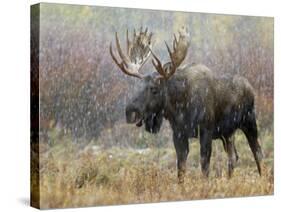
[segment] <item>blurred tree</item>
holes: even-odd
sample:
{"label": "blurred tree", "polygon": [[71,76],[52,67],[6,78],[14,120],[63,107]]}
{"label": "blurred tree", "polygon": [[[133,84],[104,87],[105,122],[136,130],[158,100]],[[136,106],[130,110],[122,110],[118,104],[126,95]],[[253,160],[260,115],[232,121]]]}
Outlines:
{"label": "blurred tree", "polygon": [[[187,63],[203,63],[219,74],[240,74],[248,78],[257,92],[257,111],[263,122],[268,124],[272,123],[273,101],[273,18],[190,13],[116,8],[48,4],[41,4],[40,32],[40,116],[41,122],[46,121],[47,125],[41,124],[45,130],[51,127],[58,127],[65,132],[70,131],[75,138],[83,137],[87,140],[99,135],[102,130],[112,126],[117,121],[124,117],[124,106],[126,102],[141,86],[140,82],[123,75],[112,62],[108,50],[110,42],[114,40],[114,32],[118,31],[123,45],[125,40],[125,34],[127,27],[132,34],[133,28],[148,27],[154,34],[154,49],[162,60],[166,61],[169,57],[164,43],[164,39],[171,45],[173,35],[183,25],[187,25],[191,34],[191,44],[188,54]],[[143,71],[150,72],[154,70],[151,63],[147,63]]]}

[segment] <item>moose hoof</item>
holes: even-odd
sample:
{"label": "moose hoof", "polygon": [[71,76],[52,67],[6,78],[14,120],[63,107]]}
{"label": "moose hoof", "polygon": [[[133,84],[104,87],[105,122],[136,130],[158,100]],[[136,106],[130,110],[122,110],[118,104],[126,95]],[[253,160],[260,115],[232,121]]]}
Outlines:
{"label": "moose hoof", "polygon": [[180,171],[178,174],[178,184],[183,184],[184,182],[185,172],[184,171]]}

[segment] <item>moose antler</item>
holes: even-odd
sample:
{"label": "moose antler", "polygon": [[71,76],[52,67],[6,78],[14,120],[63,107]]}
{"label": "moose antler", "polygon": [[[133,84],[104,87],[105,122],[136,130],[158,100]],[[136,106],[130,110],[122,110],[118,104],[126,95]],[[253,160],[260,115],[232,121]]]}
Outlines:
{"label": "moose antler", "polygon": [[121,62],[118,62],[118,60],[114,54],[112,48],[112,43],[110,43],[110,54],[113,60],[121,70],[123,72],[128,75],[136,77],[142,79],[144,76],[139,72],[141,68],[145,63],[149,57],[151,53],[152,44],[151,43],[152,33],[148,34],[148,30],[146,27],[145,31],[142,31],[142,27],[141,26],[139,34],[136,33],[136,30],[134,30],[133,38],[132,41],[129,40],[128,29],[126,34],[127,40],[127,54],[124,54],[121,48],[119,39],[116,31],[116,34],[115,32],[116,45],[118,53],[121,59]]}
{"label": "moose antler", "polygon": [[154,59],[152,61],[153,65],[160,75],[167,79],[172,76],[183,61],[185,59],[189,45],[190,45],[190,36],[186,28],[182,27],[179,31],[179,36],[178,40],[176,36],[174,33],[173,48],[173,53],[165,40],[165,42],[171,61],[166,63],[163,67],[162,64],[155,54],[151,51]]}

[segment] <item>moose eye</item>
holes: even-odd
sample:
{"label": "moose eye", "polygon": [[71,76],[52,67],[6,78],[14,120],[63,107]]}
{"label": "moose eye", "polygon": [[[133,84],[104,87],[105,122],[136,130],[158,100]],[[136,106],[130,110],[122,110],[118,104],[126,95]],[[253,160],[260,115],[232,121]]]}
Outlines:
{"label": "moose eye", "polygon": [[151,87],[150,89],[152,94],[154,95],[158,94],[158,89],[154,87]]}

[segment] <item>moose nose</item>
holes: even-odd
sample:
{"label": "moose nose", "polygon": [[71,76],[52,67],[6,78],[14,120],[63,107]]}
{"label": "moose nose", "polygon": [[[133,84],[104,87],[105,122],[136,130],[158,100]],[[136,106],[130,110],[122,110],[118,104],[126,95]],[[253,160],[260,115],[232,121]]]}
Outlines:
{"label": "moose nose", "polygon": [[126,119],[127,123],[133,123],[137,122],[138,119],[140,119],[140,115],[141,117],[139,110],[136,108],[131,106],[127,106],[129,107],[126,107]]}
{"label": "moose nose", "polygon": [[136,120],[136,116],[137,116],[136,112],[132,112],[129,119],[130,119],[131,122],[135,122]]}

